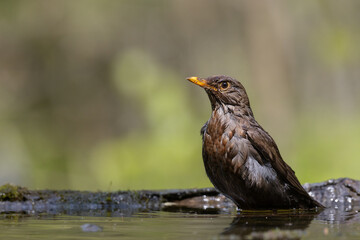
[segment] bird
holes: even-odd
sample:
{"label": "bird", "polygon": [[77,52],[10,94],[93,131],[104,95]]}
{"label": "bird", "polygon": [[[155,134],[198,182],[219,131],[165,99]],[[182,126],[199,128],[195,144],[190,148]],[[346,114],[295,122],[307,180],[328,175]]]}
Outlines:
{"label": "bird", "polygon": [[305,209],[316,209],[323,208],[322,204],[313,199],[302,186],[291,167],[284,161],[274,140],[260,125],[255,119],[250,104],[248,96],[244,87],[240,82],[229,76],[220,75],[206,78],[192,77],[186,79],[203,88],[209,97],[212,111],[210,118],[201,129],[202,141],[202,153],[206,174],[216,189],[235,203],[240,210],[246,210]]}

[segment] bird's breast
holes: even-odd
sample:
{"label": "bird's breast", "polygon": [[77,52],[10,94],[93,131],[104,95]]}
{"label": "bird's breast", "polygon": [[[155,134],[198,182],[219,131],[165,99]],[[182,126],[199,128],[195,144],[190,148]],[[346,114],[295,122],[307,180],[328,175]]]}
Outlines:
{"label": "bird's breast", "polygon": [[224,160],[224,156],[226,153],[226,146],[229,142],[233,135],[232,131],[229,131],[226,117],[219,114],[216,111],[209,120],[206,128],[204,132],[203,145],[203,150],[209,155],[213,157],[211,158],[219,161]]}
{"label": "bird's breast", "polygon": [[271,185],[277,184],[277,175],[273,168],[268,164],[264,164],[259,154],[254,148],[246,136],[246,132],[242,127],[243,123],[239,119],[235,119],[229,114],[220,114],[215,112],[209,120],[204,132],[203,143],[203,148],[204,162],[205,166],[209,171],[208,173],[209,177],[228,176],[232,175],[236,179],[243,181],[248,188],[257,187],[264,187],[266,188]]}
{"label": "bird's breast", "polygon": [[245,138],[245,132],[243,131],[239,122],[234,121],[230,115],[231,114],[225,114],[222,112],[213,112],[212,116],[209,120],[206,126],[203,137],[203,152],[207,157],[203,161],[210,162],[215,162],[212,164],[227,164],[222,166],[227,168],[231,167],[233,172],[238,172],[246,159],[248,154],[247,144],[248,142]]}

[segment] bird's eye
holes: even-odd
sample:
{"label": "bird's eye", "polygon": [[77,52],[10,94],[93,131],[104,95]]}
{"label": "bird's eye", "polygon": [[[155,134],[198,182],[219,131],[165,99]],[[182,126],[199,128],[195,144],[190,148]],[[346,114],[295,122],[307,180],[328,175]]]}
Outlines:
{"label": "bird's eye", "polygon": [[221,90],[225,90],[229,88],[230,84],[229,82],[225,81],[220,83],[220,88]]}

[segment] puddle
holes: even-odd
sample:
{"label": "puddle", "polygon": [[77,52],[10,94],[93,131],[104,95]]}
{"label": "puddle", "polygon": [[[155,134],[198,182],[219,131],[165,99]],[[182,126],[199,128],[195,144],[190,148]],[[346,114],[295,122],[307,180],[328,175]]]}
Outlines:
{"label": "puddle", "polygon": [[113,217],[111,212],[106,213],[88,212],[88,216],[58,214],[54,215],[48,214],[32,215],[16,213],[0,215],[0,239],[104,239],[360,239],[360,217],[358,210],[344,211],[337,209],[327,209],[321,213],[300,211],[256,212],[225,213],[218,214],[194,211],[186,212],[168,212],[162,211],[140,212],[131,215],[118,213]]}
{"label": "puddle", "polygon": [[349,179],[337,179],[320,183],[304,185],[308,192],[328,208],[321,211],[288,210],[268,211],[247,211],[237,212],[233,203],[213,189],[192,189],[184,190],[105,192],[53,191],[46,190],[32,191],[17,186],[5,185],[1,188],[0,197],[0,239],[360,239],[360,181]]}

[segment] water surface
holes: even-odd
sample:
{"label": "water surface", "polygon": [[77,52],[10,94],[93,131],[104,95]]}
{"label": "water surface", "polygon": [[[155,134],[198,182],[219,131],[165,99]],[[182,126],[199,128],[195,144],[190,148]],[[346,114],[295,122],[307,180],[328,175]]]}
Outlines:
{"label": "water surface", "polygon": [[[0,239],[360,239],[360,219],[358,210],[345,211],[334,209],[328,209],[320,213],[292,211],[264,212],[235,212],[227,214],[211,214],[191,212],[169,212],[161,211],[143,212],[113,216],[110,211],[107,216],[98,216],[94,213],[89,212],[86,216],[59,214],[54,215],[48,214],[35,215],[14,213],[1,215],[0,226]],[[93,224],[95,228],[84,228],[85,224]],[[88,232],[93,230],[97,232]]]}

